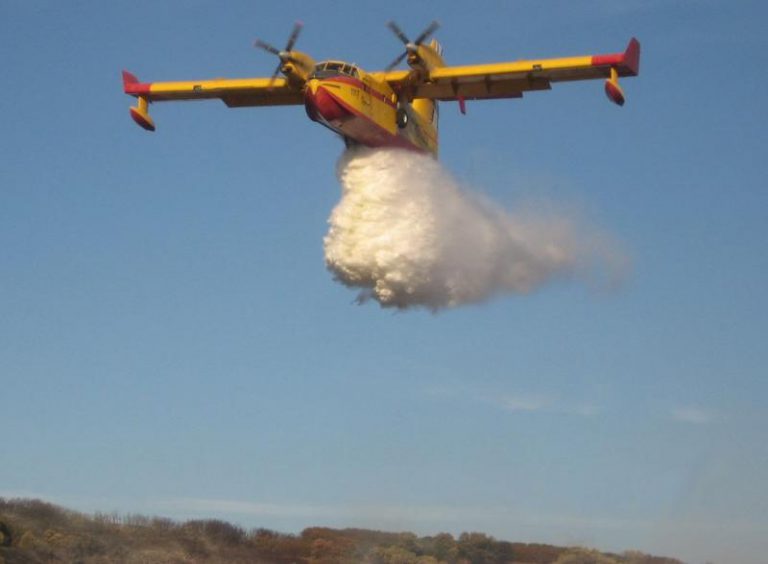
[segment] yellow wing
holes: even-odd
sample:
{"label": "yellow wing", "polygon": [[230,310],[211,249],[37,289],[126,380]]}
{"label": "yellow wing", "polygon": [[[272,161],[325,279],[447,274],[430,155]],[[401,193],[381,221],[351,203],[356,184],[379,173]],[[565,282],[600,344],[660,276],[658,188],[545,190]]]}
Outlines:
{"label": "yellow wing", "polygon": [[623,53],[550,59],[532,60],[464,66],[446,66],[432,69],[426,77],[420,78],[410,71],[400,71],[377,73],[379,79],[388,82],[392,88],[413,98],[426,98],[445,101],[514,98],[521,97],[525,91],[550,89],[553,82],[607,78],[606,92],[611,100],[620,105],[625,101],[618,83],[618,76],[637,76],[639,69],[640,43],[633,38]]}
{"label": "yellow wing", "polygon": [[123,70],[123,83],[125,93],[138,98],[138,107],[131,107],[131,115],[138,124],[148,130],[154,130],[155,126],[148,114],[148,103],[162,101],[221,99],[228,107],[295,105],[304,103],[301,90],[294,87],[284,78],[219,79],[196,81],[142,83],[131,73]]}

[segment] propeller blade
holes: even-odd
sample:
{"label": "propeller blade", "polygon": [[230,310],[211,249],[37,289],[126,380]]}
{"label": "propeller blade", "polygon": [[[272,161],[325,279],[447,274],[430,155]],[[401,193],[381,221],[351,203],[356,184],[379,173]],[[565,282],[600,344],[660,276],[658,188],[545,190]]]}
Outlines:
{"label": "propeller blade", "polygon": [[259,39],[254,44],[254,46],[262,49],[274,55],[279,56],[280,52],[277,48],[266,42]]}
{"label": "propeller blade", "polygon": [[303,22],[297,21],[294,26],[288,39],[285,49],[281,51],[269,43],[259,39],[257,39],[254,45],[278,57],[279,61],[270,79],[269,88],[272,88],[284,65],[291,61],[295,61],[292,54],[292,50],[298,38],[303,27]]}
{"label": "propeller blade", "polygon": [[274,85],[274,83],[281,70],[283,63],[284,62],[280,61],[274,71],[270,79],[269,88],[272,88]]}
{"label": "propeller blade", "polygon": [[296,22],[284,50],[287,51],[291,51],[296,42],[297,39],[303,27],[303,22]]}
{"label": "propeller blade", "polygon": [[437,30],[440,26],[439,22],[435,20],[420,34],[414,42],[417,45],[419,45]]}
{"label": "propeller blade", "polygon": [[387,27],[400,39],[402,43],[406,45],[409,43],[409,39],[393,20],[387,23]]}
{"label": "propeller blade", "polygon": [[408,51],[404,52],[384,69],[388,72],[390,71],[397,66],[404,60],[408,53]]}

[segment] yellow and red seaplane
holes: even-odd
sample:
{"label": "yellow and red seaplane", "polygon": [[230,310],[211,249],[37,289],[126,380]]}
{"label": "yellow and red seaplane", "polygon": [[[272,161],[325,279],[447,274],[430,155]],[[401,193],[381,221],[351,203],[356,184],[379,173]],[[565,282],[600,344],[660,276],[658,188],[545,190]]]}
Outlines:
{"label": "yellow and red seaplane", "polygon": [[[396,147],[436,154],[438,147],[438,101],[457,101],[461,112],[466,113],[466,100],[521,98],[524,92],[550,89],[553,82],[603,78],[608,99],[621,106],[626,100],[618,78],[639,75],[640,43],[633,37],[623,53],[548,59],[529,60],[462,66],[447,66],[443,60],[441,45],[434,39],[426,43],[440,25],[434,21],[412,42],[394,21],[387,25],[405,46],[404,52],[382,71],[366,72],[355,65],[335,60],[317,62],[307,54],[293,49],[303,25],[297,21],[283,50],[259,39],[254,45],[280,58],[272,77],[256,78],[144,83],[127,71],[123,71],[124,92],[138,99],[137,106],[129,108],[133,120],[146,130],[155,131],[155,124],[148,112],[149,104],[162,101],[220,99],[229,107],[304,105],[309,118],[329,128],[340,135],[348,146],[359,144],[372,147]],[[409,66],[409,70],[394,70],[404,59]]]}

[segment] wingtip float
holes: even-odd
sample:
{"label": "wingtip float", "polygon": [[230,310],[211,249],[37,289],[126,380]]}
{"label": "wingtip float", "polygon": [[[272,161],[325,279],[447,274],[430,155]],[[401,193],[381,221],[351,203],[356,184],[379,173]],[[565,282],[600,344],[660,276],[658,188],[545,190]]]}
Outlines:
{"label": "wingtip float", "polygon": [[[338,134],[348,146],[358,144],[373,147],[399,147],[436,155],[438,148],[438,121],[437,102],[442,101],[458,102],[460,113],[466,113],[466,101],[475,100],[522,98],[524,92],[551,89],[551,83],[600,78],[605,79],[604,90],[610,102],[623,106],[627,99],[618,78],[639,75],[640,43],[635,37],[630,40],[624,52],[601,55],[520,61],[450,67],[443,61],[441,44],[430,37],[440,26],[434,21],[412,41],[393,21],[387,25],[405,46],[404,52],[383,71],[369,72],[343,61],[322,61],[317,63],[308,55],[293,49],[303,25],[297,21],[284,49],[280,50],[261,40],[256,42],[256,46],[278,57],[279,61],[272,77],[174,82],[141,83],[131,72],[123,71],[123,90],[137,99],[137,105],[129,109],[132,119],[145,130],[154,131],[155,125],[148,111],[150,103],[159,101],[220,99],[229,107],[290,105],[304,105],[310,118]],[[394,70],[404,59],[410,68],[406,70]]]}

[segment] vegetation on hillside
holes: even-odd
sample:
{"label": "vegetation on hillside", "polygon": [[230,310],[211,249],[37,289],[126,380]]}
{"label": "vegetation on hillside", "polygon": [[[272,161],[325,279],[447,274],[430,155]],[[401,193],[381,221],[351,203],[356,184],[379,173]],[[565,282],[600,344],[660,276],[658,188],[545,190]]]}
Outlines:
{"label": "vegetation on hillside", "polygon": [[37,500],[0,498],[0,564],[74,563],[83,564],[213,564],[290,564],[550,564],[682,564],[679,560],[651,556],[636,552],[609,554],[583,548],[565,548],[541,544],[529,544],[500,541],[482,533],[462,533],[458,538],[446,533],[424,537],[409,533],[394,533],[357,529],[307,528],[298,535],[284,534],[265,529],[246,530],[219,520],[196,520],[178,523],[168,519],[131,515],[123,516],[99,514],[88,516]]}

